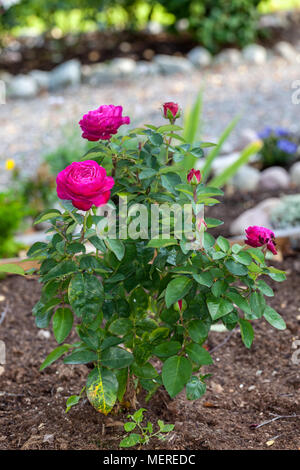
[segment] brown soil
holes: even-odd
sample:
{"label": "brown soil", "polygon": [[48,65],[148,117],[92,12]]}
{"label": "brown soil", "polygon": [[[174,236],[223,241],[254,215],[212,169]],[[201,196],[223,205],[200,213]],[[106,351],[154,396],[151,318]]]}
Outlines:
{"label": "brown soil", "polygon": [[[276,295],[269,303],[285,318],[288,328],[284,331],[275,330],[263,320],[254,323],[256,336],[251,350],[247,350],[242,344],[239,332],[235,332],[225,344],[213,353],[214,365],[205,367],[203,372],[213,374],[208,381],[208,391],[203,398],[195,402],[188,402],[183,393],[174,400],[168,400],[162,392],[145,405],[142,397],[139,404],[148,408],[148,417],[154,425],[159,418],[176,426],[166,442],[153,441],[145,448],[152,449],[196,450],[213,449],[300,449],[300,434],[299,417],[281,418],[254,430],[253,425],[272,419],[275,414],[286,416],[300,414],[299,397],[300,379],[299,366],[291,362],[293,340],[300,337],[300,257],[294,254],[275,266],[287,270],[287,282],[272,284]],[[7,304],[9,309],[0,327],[0,339],[5,342],[7,350],[6,364],[0,376],[0,449],[117,449],[124,432],[121,425],[126,419],[127,411],[105,417],[94,410],[85,398],[66,415],[65,404],[67,396],[78,393],[84,384],[87,373],[87,366],[67,366],[58,362],[39,373],[39,366],[45,357],[56,345],[55,339],[40,338],[30,310],[38,298],[41,285],[36,281],[12,276],[0,282],[0,316]],[[227,218],[235,211],[238,216],[248,197],[240,198],[225,199]],[[208,343],[209,350],[220,344],[227,337],[226,333],[212,333]]]}
{"label": "brown soil", "polygon": [[[0,69],[4,69],[13,74],[26,73],[33,69],[50,70],[60,63],[77,57],[83,65],[110,60],[116,57],[129,57],[135,60],[151,60],[154,54],[185,55],[198,44],[189,34],[185,33],[178,35],[167,33],[153,34],[141,32],[124,32],[98,32],[74,35],[70,34],[59,39],[55,39],[48,34],[34,38],[6,38],[3,51],[0,58]],[[288,28],[276,28],[263,34],[260,43],[271,48],[277,41],[284,40],[295,44],[299,39],[300,11],[293,11],[289,16]]]}

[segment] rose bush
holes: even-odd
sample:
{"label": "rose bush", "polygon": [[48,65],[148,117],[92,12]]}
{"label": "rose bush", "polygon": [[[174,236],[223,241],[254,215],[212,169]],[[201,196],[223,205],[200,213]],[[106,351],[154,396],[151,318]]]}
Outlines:
{"label": "rose bush", "polygon": [[[42,286],[41,298],[32,311],[38,328],[48,328],[51,323],[58,347],[50,352],[41,366],[41,371],[63,357],[64,364],[87,364],[92,369],[80,394],[72,396],[67,400],[67,410],[78,402],[85,391],[90,402],[100,412],[108,414],[117,402],[134,406],[137,394],[143,389],[147,391],[147,401],[163,385],[172,399],[185,388],[187,399],[199,399],[205,392],[208,375],[200,370],[214,362],[205,344],[212,326],[220,321],[229,330],[239,328],[243,343],[250,349],[254,336],[253,323],[262,318],[278,329],[285,329],[285,323],[279,314],[267,304],[266,299],[274,294],[266,279],[282,281],[286,278],[283,272],[267,264],[265,258],[266,249],[274,250],[274,236],[262,228],[249,228],[247,243],[253,246],[233,244],[220,235],[216,240],[208,231],[222,221],[205,216],[204,209],[218,203],[222,190],[203,184],[199,170],[184,171],[184,160],[202,158],[202,148],[214,144],[204,143],[194,146],[184,140],[181,127],[171,123],[158,127],[151,125],[130,131],[124,136],[115,136],[105,142],[100,142],[83,157],[82,161],[69,166],[57,176],[57,189],[62,208],[44,211],[35,222],[49,222],[48,241],[35,243],[28,252],[28,256],[40,262],[38,273]],[[177,223],[184,214],[185,207],[190,209],[187,226]],[[74,326],[79,339],[66,342]],[[110,206],[102,206],[110,194]],[[158,212],[158,222],[151,216]],[[107,176],[102,164],[112,176]]]}

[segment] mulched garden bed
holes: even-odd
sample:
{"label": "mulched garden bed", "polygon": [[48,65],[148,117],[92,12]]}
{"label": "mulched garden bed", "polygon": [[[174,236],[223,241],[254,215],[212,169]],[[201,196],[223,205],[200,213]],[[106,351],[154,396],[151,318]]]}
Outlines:
{"label": "mulched garden bed", "polygon": [[[254,430],[252,425],[274,418],[272,413],[287,416],[300,413],[300,401],[299,397],[300,379],[299,365],[293,364],[291,358],[293,352],[292,345],[300,330],[300,255],[295,253],[275,265],[287,271],[287,281],[280,284],[274,283],[275,296],[270,303],[284,318],[287,324],[286,331],[277,331],[264,321],[254,322],[255,340],[250,352],[243,346],[239,332],[235,331],[228,341],[213,352],[214,364],[203,368],[204,373],[214,374],[208,381],[208,391],[203,398],[195,402],[188,402],[183,393],[173,400],[169,400],[162,391],[146,405],[141,397],[140,404],[148,409],[147,417],[155,424],[159,418],[176,425],[166,442],[154,440],[145,448],[182,450],[187,449],[300,449],[300,434],[299,417],[279,419]],[[68,396],[78,393],[84,384],[88,370],[86,366],[67,366],[58,362],[39,373],[39,367],[44,358],[56,345],[55,340],[42,338],[34,324],[31,309],[39,297],[40,285],[36,280],[10,276],[0,282],[0,313],[8,305],[9,309],[0,327],[0,339],[5,342],[7,350],[7,362],[0,376],[0,449],[118,449],[120,440],[125,435],[121,425],[126,419],[128,411],[106,417],[96,412],[85,399],[65,415],[65,403]],[[237,196],[225,199],[226,214],[222,214],[219,218],[229,218],[239,215],[243,206],[250,205],[250,196]],[[208,343],[210,350],[221,344],[228,333],[212,333]],[[221,229],[226,233],[226,226]],[[273,445],[266,444],[273,440]]]}

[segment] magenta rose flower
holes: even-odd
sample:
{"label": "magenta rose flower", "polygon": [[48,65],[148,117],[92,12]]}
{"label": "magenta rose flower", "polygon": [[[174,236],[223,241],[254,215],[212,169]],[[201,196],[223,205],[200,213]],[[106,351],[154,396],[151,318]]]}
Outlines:
{"label": "magenta rose flower", "polygon": [[90,111],[82,117],[83,118],[78,122],[82,130],[82,137],[90,141],[109,140],[113,134],[116,134],[120,126],[130,123],[130,118],[127,116],[122,116],[123,106],[105,105],[101,105],[98,109]]}
{"label": "magenta rose flower", "polygon": [[67,200],[71,200],[74,207],[85,211],[90,209],[94,205],[98,207],[107,203],[110,197],[110,191],[114,184],[114,179],[106,175],[106,170],[93,160],[88,160],[81,162],[74,162],[59,173],[56,178],[57,188],[57,194],[60,199]]}
{"label": "magenta rose flower", "polygon": [[187,179],[188,183],[194,184],[198,184],[200,183],[202,178],[200,170],[195,170],[193,167],[189,172],[187,176]]}
{"label": "magenta rose flower", "polygon": [[266,228],[258,226],[250,226],[245,230],[247,237],[245,243],[253,247],[260,247],[266,245],[268,250],[270,250],[275,256],[277,253],[276,248],[275,237],[274,233],[270,230]]}
{"label": "magenta rose flower", "polygon": [[163,104],[163,114],[165,118],[174,121],[180,116],[180,111],[179,106],[177,103],[173,102],[167,102]]}

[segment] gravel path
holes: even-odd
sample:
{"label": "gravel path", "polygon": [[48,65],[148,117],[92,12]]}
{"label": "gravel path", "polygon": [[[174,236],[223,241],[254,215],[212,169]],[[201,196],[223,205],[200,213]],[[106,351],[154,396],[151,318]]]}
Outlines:
{"label": "gravel path", "polygon": [[178,102],[184,108],[193,102],[200,88],[204,86],[204,138],[214,141],[234,116],[241,115],[239,123],[227,146],[227,152],[241,145],[242,134],[247,129],[259,130],[266,125],[288,127],[294,130],[300,130],[299,115],[300,105],[292,104],[292,82],[300,79],[300,64],[289,64],[282,59],[275,57],[262,66],[247,65],[214,67],[203,72],[196,72],[188,76],[179,75],[150,77],[139,81],[126,81],[94,88],[83,85],[75,90],[67,89],[58,94],[45,94],[28,101],[9,101],[4,105],[0,105],[0,184],[2,188],[8,184],[8,174],[4,169],[3,162],[8,158],[14,158],[24,174],[29,174],[35,171],[42,159],[42,155],[60,144],[67,129],[71,126],[80,136],[80,130],[77,123],[83,113],[102,104],[122,104],[125,114],[130,116],[134,126],[142,123],[153,122],[158,124],[162,122],[159,110],[161,103],[171,100]]}

